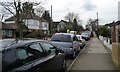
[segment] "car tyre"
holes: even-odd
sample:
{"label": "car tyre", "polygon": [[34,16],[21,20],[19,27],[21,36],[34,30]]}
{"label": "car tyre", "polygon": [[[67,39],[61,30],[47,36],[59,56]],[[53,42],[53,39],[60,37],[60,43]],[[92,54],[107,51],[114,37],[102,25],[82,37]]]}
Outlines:
{"label": "car tyre", "polygon": [[61,71],[59,72],[66,72],[67,68],[66,67],[66,60],[63,60],[62,67]]}
{"label": "car tyre", "polygon": [[76,57],[76,51],[74,51],[72,55],[72,58],[75,59]]}

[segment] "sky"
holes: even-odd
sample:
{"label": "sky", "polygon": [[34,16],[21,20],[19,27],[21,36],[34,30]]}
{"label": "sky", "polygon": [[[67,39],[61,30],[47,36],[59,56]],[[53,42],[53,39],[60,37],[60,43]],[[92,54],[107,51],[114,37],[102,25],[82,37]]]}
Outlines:
{"label": "sky", "polygon": [[48,4],[46,5],[46,9],[50,10],[50,6],[52,5],[53,9],[53,20],[56,21],[61,21],[59,20],[64,19],[65,15],[70,12],[78,13],[80,18],[82,21],[82,25],[85,26],[89,18],[96,19],[97,17],[97,11],[98,13],[98,17],[100,21],[99,22],[100,25],[105,25],[103,24],[114,22],[112,21],[117,21],[118,19],[118,3],[120,0],[49,0]]}
{"label": "sky", "polygon": [[[82,21],[82,25],[85,26],[89,18],[94,19],[98,18],[97,17],[97,13],[98,11],[99,24],[102,25],[113,22],[113,21],[117,21],[118,19],[118,3],[120,0],[46,0],[46,3],[47,4],[43,5],[47,10],[50,10],[52,4],[53,9],[52,7],[53,11],[52,9],[52,15],[53,21],[57,21],[64,20],[65,14],[66,16],[69,12],[73,12],[79,14],[79,16]],[[36,2],[42,1],[40,0],[26,0],[29,1],[38,1]],[[45,1],[45,0],[41,0],[43,1]]]}

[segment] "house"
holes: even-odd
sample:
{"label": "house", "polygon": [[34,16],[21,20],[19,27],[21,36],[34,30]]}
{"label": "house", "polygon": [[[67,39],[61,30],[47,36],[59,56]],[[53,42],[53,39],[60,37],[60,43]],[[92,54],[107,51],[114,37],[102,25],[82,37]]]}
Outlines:
{"label": "house", "polygon": [[118,22],[113,22],[109,24],[107,24],[105,25],[109,27],[107,28],[111,28],[112,40],[112,58],[113,62],[116,66],[116,67],[120,69],[119,67],[120,65],[120,55],[119,57],[120,53],[120,21],[116,21]]}
{"label": "house", "polygon": [[58,29],[57,30],[57,25],[61,22],[53,22],[52,24],[53,32],[56,33]]}
{"label": "house", "polygon": [[[38,31],[39,30],[44,32],[45,35],[49,30],[48,26],[49,28],[49,23],[44,19],[40,17],[39,18],[36,14],[35,16],[35,13],[29,13],[31,14],[22,15],[21,13],[20,17],[21,15],[20,19],[23,19],[23,21],[26,27],[28,28],[29,32],[36,31]],[[13,16],[5,20],[5,23],[11,25],[11,24],[15,24],[16,18]]]}
{"label": "house", "polygon": [[10,24],[6,24],[2,22],[0,24],[0,30],[2,39],[3,38],[7,38],[5,37],[10,38],[16,37],[15,36],[15,31],[17,27],[15,24],[12,24],[8,25]]}
{"label": "house", "polygon": [[118,67],[120,66],[120,55],[119,57],[120,53],[120,21],[115,22],[112,26],[112,57],[113,61],[117,68]]}
{"label": "house", "polygon": [[57,30],[58,32],[65,29],[65,27],[70,27],[71,26],[72,28],[72,23],[62,20],[61,20],[57,26]]}

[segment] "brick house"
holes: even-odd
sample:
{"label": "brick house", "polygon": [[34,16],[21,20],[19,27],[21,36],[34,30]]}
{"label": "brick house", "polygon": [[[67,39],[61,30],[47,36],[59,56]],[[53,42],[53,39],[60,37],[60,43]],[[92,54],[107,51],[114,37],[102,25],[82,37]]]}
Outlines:
{"label": "brick house", "polygon": [[120,71],[120,21],[116,21],[118,22],[113,22],[109,24],[106,24],[106,27],[107,25],[110,29],[111,28],[112,42],[112,57],[113,63],[117,66],[115,67],[119,68]]}
{"label": "brick house", "polygon": [[[43,32],[45,34],[49,32],[49,24],[46,20],[42,18],[37,16],[35,13],[32,13],[30,14],[25,15],[27,16],[21,15],[21,17],[19,18],[23,19],[23,22],[28,29],[29,30],[27,31],[32,33],[34,31],[39,31],[39,30]],[[16,18],[13,16],[5,20],[5,24],[11,25],[12,27],[12,24],[15,24]]]}
{"label": "brick house", "polygon": [[2,22],[1,21],[1,25],[0,30],[2,38],[14,38],[15,36],[15,31],[17,27],[15,24],[6,24]]}

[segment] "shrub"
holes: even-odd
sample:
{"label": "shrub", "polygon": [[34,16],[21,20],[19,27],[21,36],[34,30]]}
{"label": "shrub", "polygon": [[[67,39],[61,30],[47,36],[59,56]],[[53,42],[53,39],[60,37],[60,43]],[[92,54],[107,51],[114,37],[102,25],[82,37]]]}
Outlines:
{"label": "shrub", "polygon": [[98,31],[99,35],[106,37],[110,37],[110,33],[108,29],[106,27],[102,27],[99,31],[99,33]]}

